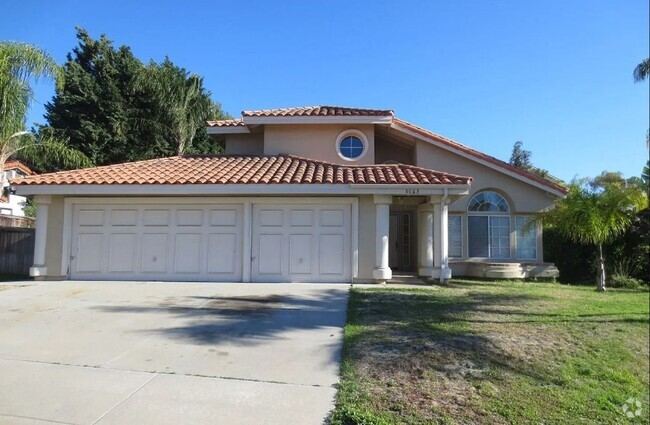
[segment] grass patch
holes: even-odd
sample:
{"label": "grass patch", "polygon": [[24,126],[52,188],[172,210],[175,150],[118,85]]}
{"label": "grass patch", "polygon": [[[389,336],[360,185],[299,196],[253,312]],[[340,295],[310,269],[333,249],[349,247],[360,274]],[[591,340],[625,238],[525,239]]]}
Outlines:
{"label": "grass patch", "polygon": [[[576,424],[583,423],[648,423],[649,326],[649,301],[647,292],[617,291],[598,293],[591,288],[546,283],[492,282],[453,280],[450,284],[432,289],[353,288],[351,292],[347,324],[345,328],[341,380],[332,424],[457,423],[498,424],[515,423]],[[643,404],[641,416],[629,420],[621,408],[632,397]]]}

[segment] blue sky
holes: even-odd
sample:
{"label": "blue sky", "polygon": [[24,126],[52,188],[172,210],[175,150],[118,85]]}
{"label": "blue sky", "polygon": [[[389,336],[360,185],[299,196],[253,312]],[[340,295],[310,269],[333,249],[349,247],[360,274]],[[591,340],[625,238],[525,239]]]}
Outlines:
{"label": "blue sky", "polygon": [[[647,0],[572,0],[524,1],[520,0],[324,1],[228,1],[184,2],[161,0],[156,2],[110,1],[44,1],[23,0],[4,3],[0,20],[0,39],[30,42],[48,50],[60,63],[76,43],[74,26],[84,26],[95,38],[104,32],[118,45],[126,43],[141,60],[161,60],[167,54],[175,63],[203,76],[207,87],[228,112],[236,116],[244,109],[325,104],[393,109],[399,117],[507,161],[514,142],[520,139],[532,154],[533,163],[566,180],[579,176],[594,176],[603,170],[622,171],[626,176],[639,175],[648,155],[644,138],[649,125],[649,82],[633,84],[632,72],[637,63],[649,55],[649,6]],[[43,105],[53,96],[52,84],[39,84],[29,121],[43,123]]]}

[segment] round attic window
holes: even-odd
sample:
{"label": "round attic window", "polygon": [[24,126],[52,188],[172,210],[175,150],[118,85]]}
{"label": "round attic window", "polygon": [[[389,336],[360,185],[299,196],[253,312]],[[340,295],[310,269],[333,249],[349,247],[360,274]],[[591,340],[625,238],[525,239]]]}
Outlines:
{"label": "round attic window", "polygon": [[367,142],[364,134],[357,130],[346,130],[337,136],[337,152],[341,158],[347,161],[356,161],[362,158],[366,154],[367,148]]}

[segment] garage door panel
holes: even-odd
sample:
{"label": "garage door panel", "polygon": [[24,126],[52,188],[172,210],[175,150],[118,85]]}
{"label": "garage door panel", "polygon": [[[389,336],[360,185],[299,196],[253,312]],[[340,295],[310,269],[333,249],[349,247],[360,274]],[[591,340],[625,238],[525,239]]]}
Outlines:
{"label": "garage door panel", "polygon": [[282,275],[282,268],[283,254],[282,256],[283,235],[279,234],[261,234],[259,237],[259,249],[257,259],[260,274],[275,275]]}
{"label": "garage door panel", "polygon": [[104,217],[105,211],[101,210],[95,210],[81,209],[78,213],[78,226],[102,226],[104,223]]}
{"label": "garage door panel", "polygon": [[320,225],[323,227],[343,227],[345,223],[343,210],[337,209],[332,209],[330,210],[324,210],[320,211]]}
{"label": "garage door panel", "polygon": [[293,227],[309,227],[313,226],[313,217],[314,213],[313,210],[290,210],[290,225]]}
{"label": "garage door panel", "polygon": [[238,266],[237,245],[237,233],[221,233],[219,234],[210,234],[208,237],[208,273],[224,274],[235,274]]}
{"label": "garage door panel", "polygon": [[161,233],[157,234],[143,234],[142,239],[142,254],[141,271],[145,273],[165,273],[167,270],[167,256],[169,239],[169,235],[165,233]]}
{"label": "garage door panel", "polygon": [[299,235],[293,234],[289,236],[289,274],[294,275],[301,274],[308,275],[312,274],[312,251],[313,235]]}
{"label": "garage door panel", "polygon": [[238,211],[235,209],[220,209],[216,210],[210,210],[210,226],[223,226],[232,227],[237,225],[237,221]]}
{"label": "garage door panel", "polygon": [[200,269],[201,257],[200,255],[202,234],[186,233],[177,233],[175,237],[174,252],[173,258],[175,259],[175,273],[193,273],[198,274],[202,271]]}
{"label": "garage door panel", "polygon": [[176,220],[177,226],[201,226],[203,221],[203,210],[188,210],[178,209],[176,216]]}
{"label": "garage door panel", "polygon": [[190,204],[167,204],[163,201],[159,204],[120,204],[108,199],[105,204],[76,204],[73,213],[72,255],[78,255],[71,263],[70,278],[99,279],[197,280],[202,281],[240,281],[242,274],[242,223],[243,205],[213,202]]}
{"label": "garage door panel", "polygon": [[100,233],[81,233],[77,235],[77,243],[76,268],[78,272],[101,273],[102,263],[102,251],[104,235]]}
{"label": "garage door panel", "polygon": [[111,210],[111,220],[110,224],[113,226],[136,226],[137,222],[138,214],[138,210],[133,209],[125,210],[119,209],[121,210]]}
{"label": "garage door panel", "polygon": [[136,234],[132,233],[124,234],[114,233],[109,235],[109,255],[108,272],[134,272],[134,261],[136,257]]}
{"label": "garage door panel", "polygon": [[319,255],[320,275],[334,275],[341,276],[345,274],[344,241],[344,236],[339,234],[337,235],[321,235],[319,242]]}
{"label": "garage door panel", "polygon": [[144,226],[170,226],[170,210],[159,210],[145,209],[143,213],[143,222]]}
{"label": "garage door panel", "polygon": [[276,209],[262,209],[259,214],[259,225],[262,227],[276,227],[283,226],[284,222],[284,211]]}
{"label": "garage door panel", "polygon": [[350,245],[351,205],[325,204],[321,205],[305,203],[290,205],[264,205],[258,204],[253,206],[253,249],[255,260],[252,264],[251,274],[254,281],[320,282],[348,281],[351,277]]}

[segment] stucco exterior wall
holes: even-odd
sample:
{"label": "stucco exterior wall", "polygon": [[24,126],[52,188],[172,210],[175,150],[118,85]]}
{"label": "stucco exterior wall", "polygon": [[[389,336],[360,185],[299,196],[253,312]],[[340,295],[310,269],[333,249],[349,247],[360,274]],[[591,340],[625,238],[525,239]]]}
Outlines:
{"label": "stucco exterior wall", "polygon": [[367,280],[373,280],[372,272],[375,265],[376,244],[375,225],[376,221],[375,214],[375,206],[372,195],[368,196],[359,196],[359,230],[358,245],[359,249],[358,264],[358,280],[362,281]]}
{"label": "stucco exterior wall", "polygon": [[45,264],[47,268],[47,278],[55,279],[60,278],[65,274],[61,272],[62,250],[64,219],[64,196],[52,196],[48,211],[48,220],[46,243]]}
{"label": "stucco exterior wall", "polygon": [[474,178],[469,195],[451,204],[449,209],[450,213],[466,211],[469,200],[478,192],[486,190],[492,190],[503,195],[510,205],[512,214],[537,212],[552,205],[556,198],[549,193],[495,170],[455,154],[419,140],[416,144],[416,165],[423,167],[472,177]]}
{"label": "stucco exterior wall", "polygon": [[[374,125],[355,125],[343,124],[317,125],[306,124],[302,125],[269,125],[264,128],[264,155],[291,154],[341,164],[358,164],[362,165],[375,163]],[[338,154],[336,145],[337,137],[341,132],[352,129],[359,130],[367,137],[368,149],[364,157],[357,161],[352,162],[343,160]]]}
{"label": "stucco exterior wall", "polygon": [[264,154],[264,133],[260,132],[261,133],[241,134],[233,134],[227,135],[225,145],[225,153],[231,155],[260,155]]}

